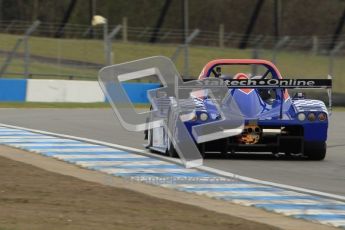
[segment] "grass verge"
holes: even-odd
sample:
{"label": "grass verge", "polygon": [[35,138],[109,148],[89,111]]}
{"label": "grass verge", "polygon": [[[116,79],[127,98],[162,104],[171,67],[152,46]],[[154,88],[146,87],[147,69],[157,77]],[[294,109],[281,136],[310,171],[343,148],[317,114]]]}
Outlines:
{"label": "grass verge", "polygon": [[[95,80],[97,76],[97,69],[89,69],[84,66],[68,66],[60,65],[60,59],[65,59],[102,64],[104,63],[103,43],[101,40],[75,39],[60,39],[36,37],[31,37],[29,42],[31,54],[51,58],[56,58],[56,63],[44,63],[41,61],[36,61],[32,59],[32,64],[30,67],[30,72],[35,73],[58,73],[70,75],[81,75],[88,76],[90,80]],[[314,55],[307,51],[302,52],[286,51],[281,51],[277,56],[277,66],[280,70],[283,76],[293,77],[314,78],[326,78],[328,71],[329,58],[325,55]],[[116,41],[112,45],[114,56],[114,63],[120,63],[147,57],[161,55],[171,57],[176,50],[177,44],[154,44],[129,42],[125,43]],[[243,50],[231,48],[191,46],[189,54],[190,60],[190,76],[198,76],[203,66],[210,60],[220,58],[252,58],[252,51],[248,49]],[[338,56],[334,62],[334,92],[343,92],[345,87],[345,57]],[[10,51],[19,37],[18,35],[1,34],[0,39],[0,50],[5,51]],[[17,57],[9,67],[8,71],[15,72],[23,72],[23,62],[22,57]],[[272,51],[263,49],[260,53],[260,58],[270,60],[272,59]],[[176,65],[179,71],[183,73],[183,65],[184,61],[181,54],[177,60]],[[22,46],[17,52],[23,52]]]}

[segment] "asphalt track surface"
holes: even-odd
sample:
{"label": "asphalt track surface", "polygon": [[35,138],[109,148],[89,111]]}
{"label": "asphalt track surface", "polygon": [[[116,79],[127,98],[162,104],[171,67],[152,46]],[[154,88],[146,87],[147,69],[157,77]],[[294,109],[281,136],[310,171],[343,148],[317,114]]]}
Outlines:
{"label": "asphalt track surface", "polygon": [[[205,161],[205,165],[233,173],[258,179],[316,190],[345,196],[345,112],[334,112],[331,118],[329,134],[327,158],[323,161],[307,161],[297,157],[282,157],[278,158],[269,153],[265,154],[239,154],[225,159],[214,156],[209,156]],[[143,149],[143,133],[128,132],[122,127],[110,109],[0,109],[0,123],[20,126],[28,128],[36,129],[88,138]]]}

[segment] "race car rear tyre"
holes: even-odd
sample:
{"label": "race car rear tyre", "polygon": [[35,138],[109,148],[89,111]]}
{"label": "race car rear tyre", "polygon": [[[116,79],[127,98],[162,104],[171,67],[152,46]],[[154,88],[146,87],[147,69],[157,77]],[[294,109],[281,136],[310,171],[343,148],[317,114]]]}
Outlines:
{"label": "race car rear tyre", "polygon": [[147,130],[148,134],[147,133],[148,142],[148,146],[151,147],[153,146],[153,131],[154,130],[151,129]]}
{"label": "race car rear tyre", "polygon": [[326,155],[326,151],[327,147],[326,142],[304,142],[304,155],[308,157],[309,160],[319,160],[319,161],[324,159]]}
{"label": "race car rear tyre", "polygon": [[169,142],[169,147],[166,151],[166,153],[169,157],[178,158],[178,156],[177,152],[172,143],[173,142]]}
{"label": "race car rear tyre", "polygon": [[[144,131],[144,140],[148,140],[148,144],[147,144],[146,148],[152,147],[153,139],[153,131],[152,129],[148,129]],[[150,120],[148,119],[147,118],[146,123],[149,123]],[[150,107],[150,112],[152,109],[152,104]]]}

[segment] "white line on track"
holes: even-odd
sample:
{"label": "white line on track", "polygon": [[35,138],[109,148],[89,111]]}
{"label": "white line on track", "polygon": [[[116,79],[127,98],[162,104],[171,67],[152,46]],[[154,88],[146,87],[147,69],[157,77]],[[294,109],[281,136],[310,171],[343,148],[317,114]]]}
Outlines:
{"label": "white line on track", "polygon": [[[282,209],[274,209],[275,212],[281,213],[289,215],[317,215],[327,213],[332,214],[336,214],[345,215],[345,210],[324,209],[313,209],[309,208],[305,210],[297,209],[288,209],[290,210]],[[344,222],[345,224],[345,219]]]}
{"label": "white line on track", "polygon": [[[328,193],[294,186],[277,183],[266,181],[248,177],[242,176],[232,173],[212,168],[205,166],[196,167],[203,171],[210,172],[222,176],[229,178],[265,185],[296,191],[334,199],[338,200],[345,201],[345,196],[333,194]],[[87,142],[93,144],[101,145],[115,148],[133,152],[152,157],[179,164],[183,163],[178,159],[174,159],[160,155],[151,153],[147,151],[139,149],[111,143],[90,139],[88,138],[78,137],[70,135],[61,134],[28,128],[0,123],[0,127],[1,126],[9,128],[19,129],[41,134],[54,136],[56,137],[69,139]],[[40,138],[39,136],[34,138]]]}
{"label": "white line on track", "polygon": [[[345,220],[332,220],[333,225],[336,226],[341,226],[343,229],[345,225]],[[320,223],[324,224],[328,224],[328,221],[326,220],[322,221],[321,219]]]}
{"label": "white line on track", "polygon": [[[317,205],[321,203],[319,202],[308,199],[295,199],[279,201],[280,200],[247,200],[241,199],[231,198],[231,201],[237,203],[255,205],[261,205],[266,204],[264,205],[271,204],[277,204],[282,205],[286,204],[287,205],[293,203],[297,203],[301,205]],[[273,209],[274,212],[277,209]],[[308,207],[307,209],[309,209]]]}
{"label": "white line on track", "polygon": [[[297,194],[293,193],[290,191],[272,191],[274,192],[268,191],[250,191],[246,190],[226,191],[202,191],[192,190],[189,192],[194,192],[198,194],[208,194],[213,196],[223,197],[229,195],[238,195],[242,193],[247,195],[257,196],[297,196]],[[184,191],[189,191],[187,190],[181,189]],[[308,200],[312,202],[314,201],[310,200]]]}

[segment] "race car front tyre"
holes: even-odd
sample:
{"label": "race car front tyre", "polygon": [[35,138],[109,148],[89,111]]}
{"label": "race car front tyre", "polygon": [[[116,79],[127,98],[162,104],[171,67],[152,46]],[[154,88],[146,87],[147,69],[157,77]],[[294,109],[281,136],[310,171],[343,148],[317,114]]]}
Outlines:
{"label": "race car front tyre", "polygon": [[166,151],[166,153],[169,157],[178,158],[178,155],[176,150],[173,145],[171,141],[169,143],[169,147]]}
{"label": "race car front tyre", "polygon": [[154,130],[151,129],[147,130],[148,134],[147,133],[148,142],[148,146],[151,147],[153,146],[153,131]]}
{"label": "race car front tyre", "polygon": [[[170,157],[177,158],[179,157],[177,152],[172,143],[173,142],[169,142],[169,147],[166,151],[166,155]],[[198,146],[198,148],[201,154],[202,158],[205,158],[205,145],[202,145],[202,144]]]}
{"label": "race car front tyre", "polygon": [[324,159],[326,155],[326,151],[327,147],[326,142],[304,142],[304,155],[308,157],[309,160],[319,160],[319,161]]}

